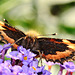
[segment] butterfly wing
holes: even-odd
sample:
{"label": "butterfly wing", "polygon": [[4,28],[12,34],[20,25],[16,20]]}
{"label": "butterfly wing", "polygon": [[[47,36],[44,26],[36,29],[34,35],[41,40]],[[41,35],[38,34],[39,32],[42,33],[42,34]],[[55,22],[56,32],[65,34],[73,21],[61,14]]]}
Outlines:
{"label": "butterfly wing", "polygon": [[[28,40],[25,40],[27,39],[21,40],[13,45],[13,47],[17,48],[18,45],[22,45],[23,42],[25,45],[25,41],[28,43],[28,44],[29,47],[30,44],[31,43],[31,46],[31,47],[30,47],[27,48],[31,48],[31,50],[40,50],[40,52],[43,52],[43,56],[42,57],[46,59],[48,61],[58,62],[63,63],[64,61],[68,61],[75,60],[75,41],[71,40],[63,39],[47,38],[39,38],[33,39],[36,41],[32,42],[30,40],[31,39],[32,40],[31,38],[27,38],[30,39]],[[1,21],[0,22],[0,40],[6,43],[8,43],[8,42],[12,44],[13,43],[22,37],[25,37],[26,36],[23,32],[18,30],[19,29],[16,29],[5,23]],[[31,42],[30,43],[29,43],[27,42],[29,41]],[[32,43],[33,45],[33,49],[32,47]],[[27,46],[26,44],[25,48]]]}
{"label": "butterfly wing", "polygon": [[[6,43],[8,43],[8,42],[12,44],[13,43],[22,37],[26,36],[23,32],[17,29],[16,29],[13,27],[9,25],[8,24],[1,21],[0,22],[0,40]],[[18,45],[21,45],[21,39],[18,43],[13,45],[13,47],[14,45],[16,49]]]}
{"label": "butterfly wing", "polygon": [[73,60],[71,61],[75,60],[75,41],[72,40],[62,39],[48,38],[38,38],[37,40],[39,47],[38,45],[38,49],[42,52],[43,52],[43,57],[48,61],[58,62],[63,63],[65,61],[69,61]]}

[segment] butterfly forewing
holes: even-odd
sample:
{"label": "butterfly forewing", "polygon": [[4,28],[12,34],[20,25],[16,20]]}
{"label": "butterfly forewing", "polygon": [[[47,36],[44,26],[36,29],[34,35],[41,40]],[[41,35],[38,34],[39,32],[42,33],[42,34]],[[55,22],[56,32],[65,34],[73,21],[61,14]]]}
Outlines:
{"label": "butterfly forewing", "polygon": [[[0,38],[1,36],[0,40],[4,42],[6,41],[6,43],[11,43],[12,44],[13,43],[22,37],[26,36],[23,32],[18,30],[19,29],[16,29],[13,27],[9,25],[8,24],[1,21],[0,22]],[[19,40],[18,45],[21,45],[21,41],[20,42]],[[15,43],[16,47],[18,46],[16,45]]]}

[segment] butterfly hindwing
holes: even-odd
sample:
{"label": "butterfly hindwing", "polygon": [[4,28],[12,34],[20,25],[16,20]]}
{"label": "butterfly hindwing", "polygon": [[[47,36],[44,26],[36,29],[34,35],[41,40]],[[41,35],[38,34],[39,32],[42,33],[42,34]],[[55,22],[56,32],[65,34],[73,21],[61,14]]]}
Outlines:
{"label": "butterfly hindwing", "polygon": [[64,61],[68,61],[75,60],[75,41],[65,39],[61,39],[49,38],[38,38],[37,40],[39,44],[39,49],[42,53],[43,50],[43,57],[48,61],[60,62],[63,63]]}

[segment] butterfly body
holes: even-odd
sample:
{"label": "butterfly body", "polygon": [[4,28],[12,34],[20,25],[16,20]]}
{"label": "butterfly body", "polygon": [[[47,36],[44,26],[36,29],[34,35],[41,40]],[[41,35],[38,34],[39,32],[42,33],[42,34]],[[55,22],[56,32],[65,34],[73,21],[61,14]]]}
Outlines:
{"label": "butterfly body", "polygon": [[[39,55],[38,51],[37,53],[38,49],[42,54],[43,51],[42,58],[44,58],[48,61],[58,62],[62,63],[66,61],[71,61],[75,60],[75,41],[74,40],[62,39],[51,38],[39,37],[39,38],[36,36],[31,36],[27,34],[25,34],[21,31],[9,25],[8,24],[1,21],[0,22],[0,38],[1,36],[0,40],[6,43],[10,43],[14,45],[13,46],[16,50],[18,46],[22,45],[24,48],[29,49],[33,52],[37,54],[37,58]],[[23,38],[20,40],[18,39]],[[20,41],[17,41],[18,40]]]}

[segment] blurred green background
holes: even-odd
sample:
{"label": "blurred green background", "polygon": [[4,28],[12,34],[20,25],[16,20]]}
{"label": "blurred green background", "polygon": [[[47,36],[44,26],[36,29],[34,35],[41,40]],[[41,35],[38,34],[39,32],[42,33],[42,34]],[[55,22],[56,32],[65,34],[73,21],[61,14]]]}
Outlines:
{"label": "blurred green background", "polygon": [[8,20],[9,24],[11,24],[13,27],[13,25],[17,28],[25,32],[30,30],[34,30],[40,33],[41,34],[45,34],[58,33],[58,35],[56,36],[47,36],[49,37],[53,37],[62,38],[75,40],[75,0],[59,0],[61,1],[57,0],[0,0],[0,20],[3,20],[4,18]]}
{"label": "blurred green background", "polygon": [[[48,37],[59,38],[68,39],[75,40],[75,0],[0,0],[0,20],[3,21],[4,17],[7,21],[8,19],[9,24],[16,27],[17,28],[24,32],[31,30],[34,30],[43,35],[44,33],[44,35],[47,34],[58,33],[58,35],[56,36],[46,36]],[[57,73],[53,74],[54,75]]]}

